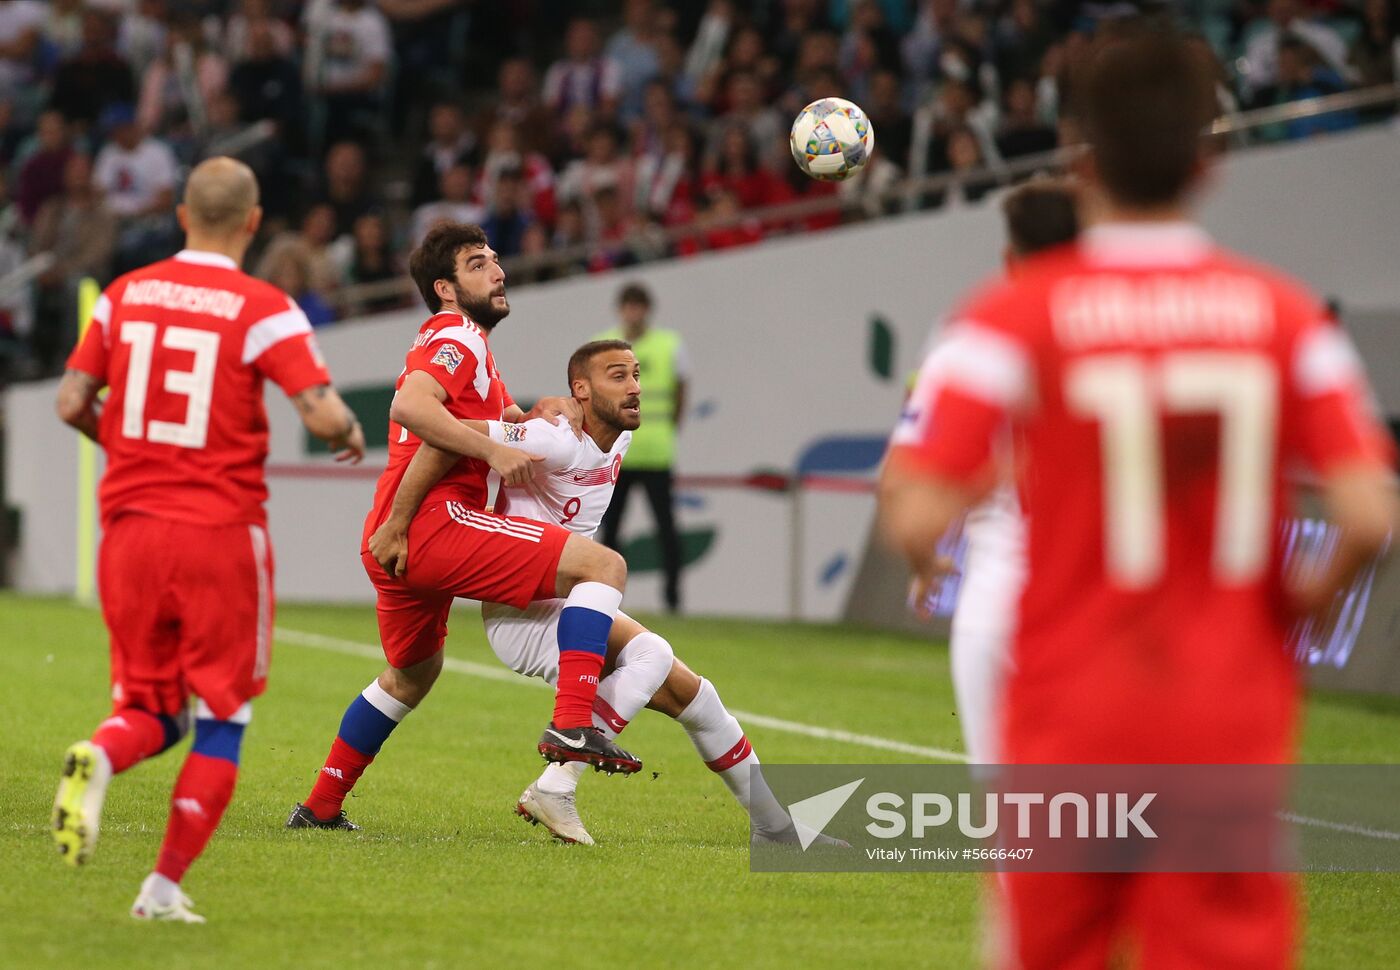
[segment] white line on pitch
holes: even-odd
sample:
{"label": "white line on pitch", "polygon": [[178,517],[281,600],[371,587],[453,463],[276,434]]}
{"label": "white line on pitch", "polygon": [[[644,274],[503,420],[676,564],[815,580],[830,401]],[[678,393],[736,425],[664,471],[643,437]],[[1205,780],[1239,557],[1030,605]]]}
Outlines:
{"label": "white line on pitch", "polygon": [[[806,724],[733,709],[732,714],[742,722],[776,731],[906,754],[933,760],[962,763],[968,762],[967,755],[947,749],[917,745],[892,739]],[[305,631],[276,627],[274,631],[276,639],[284,643],[373,659],[383,659],[381,647]],[[542,680],[522,676],[504,668],[447,657],[444,661],[444,669],[470,676],[527,686],[548,687]]]}
{"label": "white line on pitch", "polygon": [[[732,709],[733,716],[744,722],[781,732],[913,755],[939,761],[967,763],[968,755],[950,750],[916,745],[891,739],[805,724]],[[284,643],[372,659],[383,659],[381,647],[277,626],[274,630],[276,639]],[[444,661],[444,669],[471,676],[524,686],[549,687],[540,679],[522,676],[504,668],[447,657]],[[1299,815],[1280,811],[1279,816],[1286,821],[1296,824],[1386,840],[1400,840],[1400,833]]]}

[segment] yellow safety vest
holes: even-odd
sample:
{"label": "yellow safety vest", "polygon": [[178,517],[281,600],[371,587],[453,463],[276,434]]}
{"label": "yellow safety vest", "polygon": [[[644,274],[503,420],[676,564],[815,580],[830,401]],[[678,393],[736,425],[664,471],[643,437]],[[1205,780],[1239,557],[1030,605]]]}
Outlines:
{"label": "yellow safety vest", "polygon": [[[663,470],[672,467],[675,459],[676,439],[675,413],[677,384],[676,357],[681,338],[676,331],[649,328],[640,339],[632,342],[633,352],[638,360],[642,390],[641,403],[641,425],[633,434],[623,467],[630,470]],[[597,340],[624,339],[620,326],[596,335]]]}

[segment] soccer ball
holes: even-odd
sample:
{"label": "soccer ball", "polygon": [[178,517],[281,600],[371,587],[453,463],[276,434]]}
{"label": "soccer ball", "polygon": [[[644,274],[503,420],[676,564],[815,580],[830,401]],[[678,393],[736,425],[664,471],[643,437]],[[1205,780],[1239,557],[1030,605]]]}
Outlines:
{"label": "soccer ball", "polygon": [[820,180],[842,181],[857,173],[869,160],[874,148],[873,128],[862,109],[850,101],[834,97],[819,99],[806,106],[795,119],[790,132],[790,147],[795,162],[805,174]]}

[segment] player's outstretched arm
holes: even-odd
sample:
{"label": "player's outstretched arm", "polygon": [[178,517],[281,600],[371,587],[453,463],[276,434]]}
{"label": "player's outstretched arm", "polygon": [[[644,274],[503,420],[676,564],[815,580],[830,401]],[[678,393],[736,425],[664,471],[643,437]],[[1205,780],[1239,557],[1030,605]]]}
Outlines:
{"label": "player's outstretched arm", "polygon": [[1328,611],[1339,593],[1348,587],[1358,571],[1375,557],[1385,551],[1400,520],[1400,502],[1397,498],[1396,477],[1383,466],[1372,461],[1337,468],[1327,474],[1322,481],[1322,496],[1329,520],[1340,529],[1336,549],[1322,567],[1310,574],[1295,575],[1289,579],[1296,604],[1301,611],[1312,614]]}
{"label": "player's outstretched arm", "polygon": [[56,411],[60,419],[94,441],[98,441],[98,431],[100,412],[97,396],[103,385],[99,379],[83,371],[71,369],[66,370],[61,382],[56,401]]}
{"label": "player's outstretched arm", "polygon": [[362,428],[354,413],[330,384],[319,384],[297,393],[292,399],[306,430],[328,444],[335,455],[336,461],[358,463],[363,459],[366,445]]}
{"label": "player's outstretched arm", "polygon": [[938,542],[971,502],[972,496],[964,489],[949,482],[911,473],[896,462],[887,462],[881,476],[878,499],[878,529],[886,544],[906,560],[913,575],[910,598],[916,613],[924,617],[930,592],[951,569],[952,562],[936,553]]}
{"label": "player's outstretched arm", "polygon": [[578,402],[571,397],[557,396],[549,396],[539,399],[527,414],[518,405],[512,404],[503,413],[502,420],[507,423],[521,423],[536,418],[541,418],[553,422],[555,418],[562,417],[566,419],[575,438],[581,440],[583,436],[583,411]]}
{"label": "player's outstretched arm", "polygon": [[484,460],[501,476],[503,483],[510,485],[523,484],[533,476],[534,456],[507,448],[491,440],[486,435],[454,417],[444,405],[448,393],[429,373],[414,370],[406,375],[391,404],[390,417],[426,444],[455,455]]}

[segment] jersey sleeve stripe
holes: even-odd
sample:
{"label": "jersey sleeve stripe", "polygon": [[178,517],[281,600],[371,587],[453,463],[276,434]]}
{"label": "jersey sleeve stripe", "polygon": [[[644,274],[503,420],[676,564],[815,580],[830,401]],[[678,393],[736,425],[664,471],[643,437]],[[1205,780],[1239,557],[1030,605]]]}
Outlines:
{"label": "jersey sleeve stripe", "polygon": [[958,389],[977,399],[1006,408],[1011,408],[1024,402],[1028,393],[1031,374],[1030,358],[1026,349],[1011,338],[976,323],[964,321],[951,326],[942,345],[935,350],[938,359],[941,385]]}
{"label": "jersey sleeve stripe", "polygon": [[108,296],[104,291],[99,297],[94,306],[92,313],[92,320],[102,326],[105,332],[109,325],[112,309],[112,303]]}
{"label": "jersey sleeve stripe", "polygon": [[1331,323],[1320,323],[1299,340],[1295,353],[1293,370],[1296,389],[1304,396],[1313,397],[1351,386],[1361,372],[1361,365],[1356,350],[1344,333]]}
{"label": "jersey sleeve stripe", "polygon": [[429,342],[429,346],[443,340],[451,340],[465,346],[473,355],[476,361],[476,370],[473,376],[473,386],[479,396],[484,400],[488,395],[490,388],[490,377],[487,371],[487,350],[485,342],[479,331],[473,327],[464,325],[445,328],[436,332]]}
{"label": "jersey sleeve stripe", "polygon": [[287,309],[259,320],[248,329],[245,339],[242,355],[242,362],[249,365],[270,348],[285,339],[302,334],[308,334],[313,331],[305,314],[289,300],[289,305]]}

